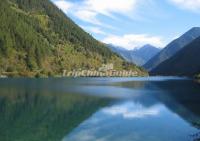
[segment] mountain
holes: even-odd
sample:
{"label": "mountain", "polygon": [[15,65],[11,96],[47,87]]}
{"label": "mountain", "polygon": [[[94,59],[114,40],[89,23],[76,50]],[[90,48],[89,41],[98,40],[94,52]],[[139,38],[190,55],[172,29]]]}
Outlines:
{"label": "mountain", "polygon": [[151,70],[157,66],[164,61],[168,59],[178,52],[181,49],[185,46],[190,43],[195,39],[200,36],[200,27],[194,27],[177,39],[176,39],[170,43],[159,53],[154,57],[147,62],[144,66],[147,70]]}
{"label": "mountain", "polygon": [[160,50],[160,49],[154,46],[148,44],[138,49],[132,51],[132,53],[134,56],[138,56],[137,57],[142,59],[144,61],[140,64],[143,65],[148,61],[154,56],[161,51]]}
{"label": "mountain", "polygon": [[112,45],[108,45],[108,48],[112,49],[110,50],[116,53],[127,61],[130,62],[132,62],[132,58],[129,50],[127,50],[124,48]]}
{"label": "mountain", "polygon": [[194,75],[199,73],[200,71],[200,62],[199,64],[200,56],[200,37],[199,37],[175,54],[174,56],[167,60],[163,62],[150,72],[152,73],[150,74],[157,75],[179,75],[194,76]]}
{"label": "mountain", "polygon": [[146,62],[160,51],[160,49],[148,44],[140,48],[132,50],[127,50],[121,47],[118,47],[111,45],[108,46],[112,51],[118,54],[123,57],[123,58],[129,62],[131,62],[137,64],[139,66],[141,66],[145,64]]}
{"label": "mountain", "polygon": [[48,0],[4,0],[0,5],[0,20],[1,18],[0,27],[0,73],[5,72],[10,75],[33,76],[37,74],[52,75],[60,75],[65,70],[69,71],[79,69],[97,69],[103,65],[101,64],[113,63],[115,70],[130,69],[141,72],[141,69],[130,63],[126,63],[124,59],[109,50],[106,45],[96,40],[78,26],[59,9],[54,4]]}

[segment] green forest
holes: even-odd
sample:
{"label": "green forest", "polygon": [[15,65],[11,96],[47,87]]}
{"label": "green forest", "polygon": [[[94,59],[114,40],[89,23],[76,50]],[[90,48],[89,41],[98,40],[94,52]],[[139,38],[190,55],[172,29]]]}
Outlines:
{"label": "green forest", "polygon": [[3,0],[5,1],[0,3],[0,32],[0,74],[5,73],[9,76],[50,76],[61,75],[63,70],[69,71],[79,69],[97,69],[103,64],[110,63],[114,63],[114,69],[118,70],[129,69],[137,71],[143,74],[144,70],[132,64],[126,62],[119,56],[108,49],[106,45],[94,39],[94,38],[79,27],[59,9],[48,0]]}

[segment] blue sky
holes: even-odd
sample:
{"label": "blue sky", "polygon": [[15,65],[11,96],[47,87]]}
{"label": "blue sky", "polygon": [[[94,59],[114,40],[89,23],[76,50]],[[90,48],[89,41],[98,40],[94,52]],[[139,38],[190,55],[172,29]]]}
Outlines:
{"label": "blue sky", "polygon": [[133,49],[141,46],[147,44],[151,44],[158,47],[163,47],[167,44],[172,40],[178,37],[185,32],[191,28],[196,26],[200,26],[200,0],[52,0],[53,3],[63,10],[63,12],[85,30],[95,37],[97,39],[103,42],[112,44],[123,47],[127,49]]}

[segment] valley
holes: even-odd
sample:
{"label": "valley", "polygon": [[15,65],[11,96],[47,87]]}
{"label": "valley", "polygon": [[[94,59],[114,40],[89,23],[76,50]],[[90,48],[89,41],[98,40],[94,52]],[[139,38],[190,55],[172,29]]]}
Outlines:
{"label": "valley", "polygon": [[200,141],[200,21],[200,4],[199,0],[164,0],[160,1],[154,0],[0,0],[0,141]]}
{"label": "valley", "polygon": [[[162,49],[149,44],[137,48],[133,50],[126,50],[125,48],[112,45],[108,45],[97,40],[82,29],[61,11],[52,3],[47,0],[42,1],[32,0],[29,2],[25,2],[22,0],[6,0],[1,6],[1,19],[5,21],[0,23],[0,27],[1,31],[0,36],[0,73],[1,77],[58,77],[65,76],[69,77],[80,76],[91,76],[98,77],[105,76],[115,76],[119,77],[126,76],[147,76],[149,71],[151,75],[180,75],[193,76],[199,73],[200,71],[198,60],[198,52],[199,43],[193,43],[194,40],[200,36],[200,28],[195,26],[182,35],[168,44],[167,46]],[[113,64],[112,72],[108,71],[102,72],[97,70],[104,64],[109,64],[109,63]],[[62,75],[64,71],[66,75]]]}

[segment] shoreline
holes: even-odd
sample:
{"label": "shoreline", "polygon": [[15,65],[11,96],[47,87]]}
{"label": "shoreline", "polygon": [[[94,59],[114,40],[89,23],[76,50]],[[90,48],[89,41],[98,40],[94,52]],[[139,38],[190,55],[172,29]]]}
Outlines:
{"label": "shoreline", "polygon": [[56,78],[125,78],[140,77],[150,77],[147,75],[139,75],[137,76],[45,76],[39,77],[25,76],[11,76],[13,77],[5,76],[0,76],[0,79],[15,78],[29,78],[32,79],[30,78],[34,79],[45,78],[43,79]]}
{"label": "shoreline", "polygon": [[114,70],[103,71],[89,70],[81,70],[79,71],[70,71],[66,73],[67,72],[63,73],[63,75],[61,76],[66,77],[130,77],[141,76],[141,74],[140,74],[136,71],[128,71],[124,70],[120,71]]}
{"label": "shoreline", "polygon": [[52,73],[50,74],[34,72],[25,73],[15,72],[4,72],[0,74],[0,78],[65,78],[82,77],[142,77],[149,76],[148,73],[141,72],[129,70],[109,70],[105,71],[89,70],[76,70],[72,71],[63,71],[63,73],[53,74]]}

